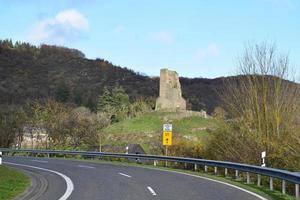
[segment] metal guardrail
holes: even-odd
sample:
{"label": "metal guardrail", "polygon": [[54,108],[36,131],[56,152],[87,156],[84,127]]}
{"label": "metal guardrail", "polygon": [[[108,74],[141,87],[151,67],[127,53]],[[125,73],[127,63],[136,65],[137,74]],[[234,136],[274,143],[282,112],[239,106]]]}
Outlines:
{"label": "metal guardrail", "polygon": [[265,176],[269,177],[270,190],[273,190],[273,178],[281,179],[282,183],[282,193],[286,193],[286,181],[295,184],[295,195],[296,199],[300,199],[299,195],[300,175],[299,173],[292,172],[278,169],[263,167],[244,164],[229,162],[209,160],[203,159],[187,158],[181,157],[161,156],[155,155],[135,154],[113,153],[100,152],[88,151],[77,151],[55,150],[44,150],[22,149],[18,149],[0,148],[0,151],[5,152],[19,152],[24,153],[43,154],[47,154],[48,156],[52,154],[69,155],[94,156],[104,157],[123,158],[133,159],[148,160],[153,160],[155,166],[157,161],[165,161],[181,163],[186,163],[193,164],[196,170],[200,166],[198,165],[204,166],[206,173],[208,167],[214,167],[214,173],[217,174],[218,167],[225,169],[225,176],[229,175],[228,174],[228,169],[235,170],[235,175],[237,179],[239,176],[239,172],[247,172],[247,183],[250,183],[250,174],[257,174],[257,185],[260,186],[261,184],[261,176]]}

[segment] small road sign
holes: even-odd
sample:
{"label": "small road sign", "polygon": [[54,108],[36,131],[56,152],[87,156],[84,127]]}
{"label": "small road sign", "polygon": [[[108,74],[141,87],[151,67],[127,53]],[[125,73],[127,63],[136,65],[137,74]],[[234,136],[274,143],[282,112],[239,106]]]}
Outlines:
{"label": "small road sign", "polygon": [[172,132],[168,132],[164,131],[163,134],[163,144],[164,146],[168,146],[172,145]]}
{"label": "small road sign", "polygon": [[163,124],[163,131],[166,132],[172,132],[172,124]]}

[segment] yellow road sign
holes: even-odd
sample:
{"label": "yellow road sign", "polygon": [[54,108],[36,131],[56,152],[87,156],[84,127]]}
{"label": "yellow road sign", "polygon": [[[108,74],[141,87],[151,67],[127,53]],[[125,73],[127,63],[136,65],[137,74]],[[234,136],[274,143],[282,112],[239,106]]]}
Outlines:
{"label": "yellow road sign", "polygon": [[168,146],[172,145],[172,132],[170,132],[164,131],[163,134],[163,145]]}

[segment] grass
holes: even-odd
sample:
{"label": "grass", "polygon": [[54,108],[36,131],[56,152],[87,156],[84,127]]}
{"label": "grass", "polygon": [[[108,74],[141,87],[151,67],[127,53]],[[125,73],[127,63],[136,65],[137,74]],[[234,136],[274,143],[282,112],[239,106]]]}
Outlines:
{"label": "grass", "polygon": [[16,170],[2,165],[1,167],[0,165],[0,200],[6,200],[13,199],[18,195],[24,191],[25,191],[27,187],[28,187],[30,182],[28,177],[24,174],[21,172]]}
{"label": "grass", "polygon": [[[195,175],[200,177],[204,177],[216,180],[234,185],[252,192],[271,200],[295,200],[295,197],[292,196],[287,194],[282,194],[280,191],[274,190],[273,191],[269,190],[268,186],[264,185],[263,185],[259,187],[255,184],[248,184],[242,179],[237,180],[231,177],[226,177],[219,175],[215,175],[211,173],[205,173],[202,171],[197,171],[187,170],[175,168],[165,167],[161,166],[145,165],[129,162],[114,161],[98,160],[93,159],[89,160],[78,158],[67,158],[67,159],[75,161],[81,161],[94,163],[105,164],[115,165],[122,166],[128,166],[139,167],[158,170],[176,172],[187,174]],[[61,159],[66,159],[64,158],[58,158]]]}
{"label": "grass", "polygon": [[125,120],[118,123],[116,123],[110,126],[104,130],[106,133],[116,134],[125,133],[138,133],[145,132],[143,133],[149,132],[151,132],[149,133],[161,131],[163,122],[162,121],[161,116],[164,116],[164,114],[159,112],[150,112],[138,117],[130,119]]}
{"label": "grass", "polygon": [[212,128],[216,127],[216,121],[211,118],[205,118],[196,116],[186,117],[176,119],[176,115],[179,113],[165,112],[150,112],[142,115],[138,117],[125,120],[114,124],[105,129],[104,132],[113,134],[132,133],[145,133],[162,132],[162,126],[168,119],[172,119],[173,128],[173,132],[179,134],[196,134],[207,133],[207,128]]}
{"label": "grass", "polygon": [[149,145],[150,143],[156,141],[161,141],[162,128],[163,124],[170,120],[173,125],[173,137],[183,137],[194,142],[198,142],[204,144],[206,140],[209,136],[209,129],[215,129],[218,125],[216,120],[212,118],[205,118],[197,116],[191,116],[187,117],[182,114],[184,113],[166,112],[149,112],[137,117],[125,120],[118,123],[113,124],[105,129],[103,131],[106,138],[104,138],[104,144],[113,145],[118,145],[123,144],[127,142],[140,144],[145,149],[147,153],[155,153],[148,150],[150,149]]}

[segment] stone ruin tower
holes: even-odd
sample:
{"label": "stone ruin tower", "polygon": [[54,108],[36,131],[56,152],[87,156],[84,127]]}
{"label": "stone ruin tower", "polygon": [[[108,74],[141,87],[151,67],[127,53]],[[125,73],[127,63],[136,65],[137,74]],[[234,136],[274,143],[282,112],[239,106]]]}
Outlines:
{"label": "stone ruin tower", "polygon": [[186,102],[182,97],[181,86],[180,84],[178,75],[176,71],[172,71],[167,69],[161,69],[160,72],[160,85],[159,96],[156,101],[156,106],[155,110],[162,110],[171,111],[182,110],[186,110]]}

